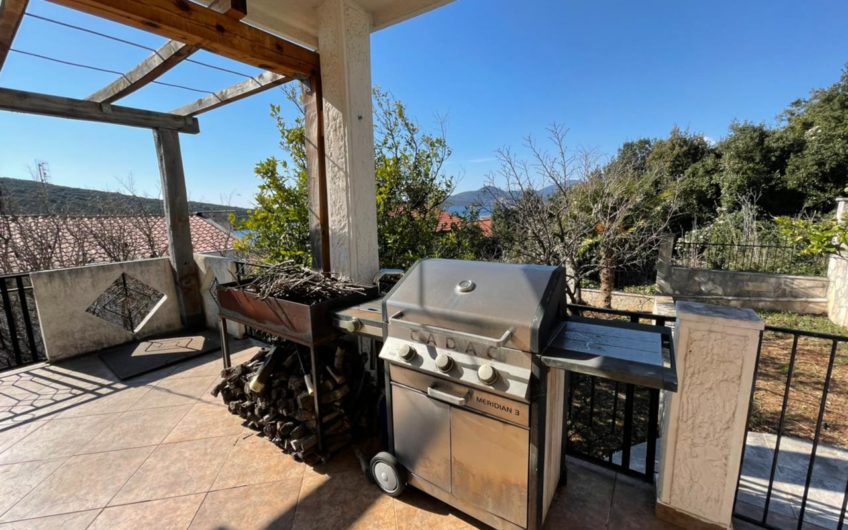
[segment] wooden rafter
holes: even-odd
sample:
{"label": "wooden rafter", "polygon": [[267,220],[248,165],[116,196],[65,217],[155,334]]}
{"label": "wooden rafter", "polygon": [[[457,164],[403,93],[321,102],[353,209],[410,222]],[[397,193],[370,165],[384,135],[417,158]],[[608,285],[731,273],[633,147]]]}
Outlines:
{"label": "wooden rafter", "polygon": [[19,27],[29,0],[0,0],[0,69],[2,69],[4,63]]}
{"label": "wooden rafter", "polygon": [[168,42],[128,72],[105,87],[88,97],[88,101],[111,103],[126,96],[148,84],[168,71],[199,49],[174,40]]}
{"label": "wooden rafter", "polygon": [[244,80],[229,87],[199,99],[189,104],[174,110],[170,112],[175,115],[194,116],[203,113],[282,84],[290,80],[286,77],[272,72],[265,72],[256,77]]}
{"label": "wooden rafter", "polygon": [[154,33],[242,62],[289,77],[301,79],[307,78],[318,69],[319,61],[317,53],[237,21],[231,17],[185,0],[49,0],[52,2]]}
{"label": "wooden rafter", "polygon": [[[153,81],[195,53],[199,48],[174,40],[170,40],[140,63],[121,77],[88,97],[89,101],[111,103],[125,97]],[[239,20],[245,17],[247,13],[245,0],[214,0],[208,8],[226,15],[235,20]]]}
{"label": "wooden rafter", "polygon": [[195,118],[93,102],[89,101],[4,88],[0,88],[0,110],[4,110],[17,112],[116,124],[146,128],[160,128],[195,134],[199,132],[199,124]]}

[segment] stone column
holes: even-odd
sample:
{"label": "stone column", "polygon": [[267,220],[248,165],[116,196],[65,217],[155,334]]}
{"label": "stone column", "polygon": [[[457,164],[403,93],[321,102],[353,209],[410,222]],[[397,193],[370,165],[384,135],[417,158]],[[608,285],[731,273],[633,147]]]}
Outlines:
{"label": "stone column", "polygon": [[658,517],[686,528],[730,528],[735,491],[744,443],[749,402],[755,370],[757,347],[764,324],[753,310],[688,302],[677,302],[677,323],[674,336],[679,387],[677,393],[665,392],[662,425],[663,441],[659,469],[656,512]]}
{"label": "stone column", "polygon": [[657,262],[657,270],[656,285],[659,293],[666,294],[673,294],[673,290],[670,284],[671,276],[671,268],[673,257],[675,239],[673,235],[667,235],[661,242],[659,248]]}
{"label": "stone column", "polygon": [[371,89],[370,49],[371,15],[349,0],[325,0],[317,9],[319,24],[318,33],[323,99],[329,220],[330,262],[333,272],[343,274],[359,282],[371,282],[379,268],[378,255],[373,125]]}
{"label": "stone column", "polygon": [[[828,270],[828,278],[829,282],[827,296],[828,316],[831,321],[839,325],[848,327],[848,258],[838,255],[833,255],[829,257]],[[842,224],[848,223],[848,198],[837,198],[837,208],[836,217],[838,222]],[[848,256],[848,249],[843,254]]]}

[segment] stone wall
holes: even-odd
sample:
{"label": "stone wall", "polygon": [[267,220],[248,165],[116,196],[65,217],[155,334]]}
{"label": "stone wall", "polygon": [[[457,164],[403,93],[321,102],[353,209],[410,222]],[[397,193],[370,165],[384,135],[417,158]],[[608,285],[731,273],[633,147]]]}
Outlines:
{"label": "stone wall", "polygon": [[[36,272],[30,275],[47,358],[52,362],[158,334],[176,331],[182,328],[173,273],[168,258],[151,259]],[[150,294],[146,298],[145,311],[138,313],[132,323],[133,331],[120,324],[120,318],[104,310],[99,312],[112,320],[107,320],[87,310],[97,301],[99,307],[118,307],[108,303],[112,296],[103,294],[111,288],[121,291],[125,281],[131,286],[143,286]]]}
{"label": "stone wall", "polygon": [[674,266],[658,267],[657,286],[661,294],[672,296],[677,300],[685,300],[763,310],[786,311],[805,314],[828,314],[828,278],[760,273],[696,269]]}

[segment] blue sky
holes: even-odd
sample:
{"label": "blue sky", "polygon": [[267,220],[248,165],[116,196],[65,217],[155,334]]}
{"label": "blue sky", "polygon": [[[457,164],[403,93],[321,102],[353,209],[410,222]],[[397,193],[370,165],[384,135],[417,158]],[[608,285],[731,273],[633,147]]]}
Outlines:
{"label": "blue sky", "polygon": [[[570,143],[611,155],[624,140],[662,136],[676,125],[718,140],[732,119],[771,122],[789,102],[836,81],[848,59],[848,2],[837,0],[676,1],[546,0],[459,0],[439,10],[372,35],[373,81],[403,101],[423,127],[435,129],[444,117],[453,156],[446,169],[460,178],[458,190],[477,189],[495,167],[494,150],[502,146],[520,147],[525,135],[543,136],[546,127],[555,121],[569,128]],[[27,178],[36,158],[50,162],[52,183],[116,191],[131,175],[139,192],[158,195],[158,175],[151,134],[146,130],[0,112],[0,176]],[[201,116],[201,135],[181,135],[188,188],[191,199],[249,206],[257,185],[252,168],[258,160],[278,152],[276,132],[268,111],[269,104],[284,99],[276,89]],[[127,70],[150,52],[26,17],[14,48],[120,71]],[[12,53],[0,75],[0,86],[83,98],[112,80],[115,75],[82,70]],[[155,48],[165,40],[36,0],[30,2],[29,12],[98,30]],[[240,76],[184,63],[161,79],[205,90],[216,90],[240,80]],[[149,86],[119,104],[168,111],[202,95],[163,86]],[[253,75],[257,70],[200,52],[193,58]]]}

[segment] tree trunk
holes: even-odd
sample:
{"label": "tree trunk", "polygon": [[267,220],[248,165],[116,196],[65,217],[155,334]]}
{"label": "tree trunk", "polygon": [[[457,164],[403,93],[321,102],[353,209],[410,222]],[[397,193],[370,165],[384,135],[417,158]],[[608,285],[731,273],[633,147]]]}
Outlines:
{"label": "tree trunk", "polygon": [[609,249],[603,249],[600,273],[600,289],[602,297],[602,304],[604,308],[612,309],[612,293],[614,286],[614,265],[613,252]]}

